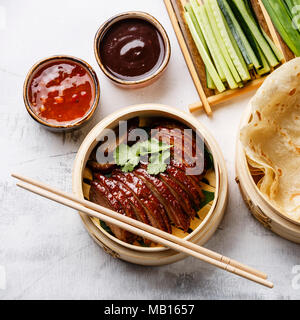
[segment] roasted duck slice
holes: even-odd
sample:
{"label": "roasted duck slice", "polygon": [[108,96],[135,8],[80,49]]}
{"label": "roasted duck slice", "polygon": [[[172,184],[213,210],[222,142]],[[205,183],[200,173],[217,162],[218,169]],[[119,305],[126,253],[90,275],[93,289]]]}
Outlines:
{"label": "roasted duck slice", "polygon": [[131,204],[129,200],[126,196],[120,189],[117,183],[117,181],[107,178],[104,176],[100,174],[95,174],[94,176],[97,181],[98,181],[108,189],[114,197],[118,200],[126,214],[129,217],[137,220],[137,217],[134,209],[133,209]]}
{"label": "roasted duck slice", "polygon": [[202,198],[203,200],[204,196],[201,187],[198,180],[194,177],[196,176],[188,175],[186,174],[185,169],[180,166],[177,166],[176,163],[174,167],[174,161],[171,161],[171,162],[170,166],[174,168],[178,169],[184,173],[186,177],[192,184],[197,191],[201,200]]}
{"label": "roasted duck slice", "polygon": [[[125,214],[124,210],[119,203],[107,189],[98,181],[92,181],[91,184],[90,193],[89,197],[91,201],[107,208],[115,211],[121,214]],[[128,243],[133,243],[136,238],[136,236],[131,233],[116,226],[112,224],[107,224],[115,236],[119,239]]]}
{"label": "roasted duck slice", "polygon": [[160,179],[165,182],[165,183],[174,196],[179,202],[182,208],[185,212],[188,215],[193,218],[196,214],[196,212],[192,205],[192,204],[186,191],[174,180],[167,174],[165,173],[160,173],[159,176]]}
{"label": "roasted duck slice", "polygon": [[116,165],[114,164],[108,164],[110,163],[102,164],[99,163],[95,160],[90,160],[87,162],[87,166],[94,172],[98,172],[104,174],[111,172],[112,170],[116,168]]}
{"label": "roasted duck slice", "polygon": [[198,175],[189,175],[187,169],[186,171],[187,167],[184,164],[177,161],[173,159],[170,160],[170,165],[179,169],[182,171],[191,178],[192,178],[195,183],[199,184],[203,178],[204,174]]}
{"label": "roasted duck slice", "polygon": [[114,163],[113,154],[114,150],[121,144],[124,143],[128,143],[128,137],[133,130],[137,128],[139,122],[139,118],[132,118],[128,123],[128,130],[124,133],[122,135],[118,135],[120,134],[117,127],[116,131],[117,139],[114,144],[109,145],[106,150],[103,150],[110,162],[108,163],[99,163],[97,159],[97,151],[103,142],[100,142],[93,150],[87,163],[87,166],[94,172],[105,174],[112,172],[112,170],[116,168],[118,166]]}
{"label": "roasted duck slice", "polygon": [[[170,144],[174,146],[171,149],[172,158],[176,164],[181,164],[185,169],[190,168],[194,168],[192,169],[199,168],[199,173],[193,175],[195,180],[200,181],[202,177],[205,173],[205,160],[203,146],[199,144],[198,148],[196,148],[196,139],[194,135],[188,134],[184,134],[184,132],[177,128],[170,129],[162,127],[157,127],[157,132],[154,137],[159,140]],[[186,169],[185,171],[190,174],[193,172],[189,173]]]}
{"label": "roasted duck slice", "polygon": [[197,190],[191,181],[185,173],[179,169],[172,166],[168,165],[166,171],[171,178],[173,179],[186,191],[190,198],[192,200],[196,207],[199,207],[201,200],[200,196]]}
{"label": "roasted duck slice", "polygon": [[[135,212],[136,219],[144,223],[149,224],[150,224],[150,222],[144,209],[142,205],[134,195],[132,191],[121,182],[114,179],[110,179],[110,181],[112,181],[118,186],[119,190],[119,192],[123,194],[130,202],[132,207]],[[95,175],[96,179],[98,178],[98,175]]]}
{"label": "roasted duck slice", "polygon": [[154,136],[157,140],[162,141],[168,144],[172,145],[171,151],[173,155],[174,159],[185,164],[187,167],[191,167],[195,166],[195,159],[193,159],[193,153],[192,140],[188,138],[186,138],[186,139],[191,141],[188,141],[184,142],[184,136],[182,132],[178,129],[179,130],[170,130],[166,129],[162,128],[164,129],[158,129],[157,133]]}
{"label": "roasted duck slice", "polygon": [[121,182],[128,187],[132,191],[142,204],[146,211],[149,220],[152,226],[167,232],[171,233],[171,226],[164,208],[157,198],[154,195],[151,191],[141,179],[137,176],[132,173],[124,173],[119,170],[114,170],[112,174],[112,178],[117,180]]}
{"label": "roasted duck slice", "polygon": [[139,175],[149,188],[160,201],[163,205],[171,221],[176,226],[183,229],[184,231],[188,230],[190,223],[190,217],[185,213],[177,200],[171,192],[164,182],[155,176],[148,174],[145,168],[142,167],[134,170],[134,174]]}

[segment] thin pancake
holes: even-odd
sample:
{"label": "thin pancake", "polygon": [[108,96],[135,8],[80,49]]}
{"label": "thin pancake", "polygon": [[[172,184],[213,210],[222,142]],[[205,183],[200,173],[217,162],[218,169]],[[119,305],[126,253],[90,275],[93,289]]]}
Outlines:
{"label": "thin pancake", "polygon": [[260,190],[282,214],[295,221],[300,222],[300,58],[296,58],[282,66],[270,75],[251,101],[252,112],[251,121],[242,129],[240,138],[248,158],[248,162],[252,168],[259,170],[263,173],[263,177],[259,181],[257,185]]}

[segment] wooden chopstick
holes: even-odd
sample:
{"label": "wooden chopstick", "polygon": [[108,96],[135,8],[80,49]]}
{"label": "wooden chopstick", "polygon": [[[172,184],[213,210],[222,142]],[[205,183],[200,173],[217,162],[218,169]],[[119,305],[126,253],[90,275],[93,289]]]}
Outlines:
{"label": "wooden chopstick", "polygon": [[[225,92],[212,96],[208,97],[207,99],[211,106],[214,106],[232,99],[233,98],[240,96],[248,92],[258,89],[263,83],[266,78],[266,76],[255,80],[253,80],[248,84],[246,84],[244,88],[239,88],[225,91]],[[203,105],[201,101],[189,105],[189,110],[190,112],[194,112],[203,109]]]}
{"label": "wooden chopstick", "polygon": [[[193,243],[179,238],[171,234],[162,231],[158,229],[151,226],[130,218],[126,216],[117,214],[117,218],[123,222],[136,226],[145,230],[146,231],[165,238],[178,244],[182,244],[183,241],[185,246],[200,253],[227,264],[257,276],[263,279],[267,279],[267,275],[264,273],[257,270],[225,256],[200,246]],[[96,211],[101,213],[103,212],[102,207],[92,202],[83,199],[79,199],[73,195],[67,193],[46,185],[42,183],[26,177],[16,174],[12,174],[13,177],[20,180],[39,187],[53,193],[64,196],[66,198],[77,202]],[[107,209],[109,214],[110,210]],[[115,214],[112,216],[115,217]]]}
{"label": "wooden chopstick", "polygon": [[15,174],[11,176],[25,182],[21,182],[16,185],[22,188],[59,203],[84,213],[90,216],[97,217],[105,222],[114,224],[121,228],[145,238],[158,243],[175,250],[195,257],[196,258],[232,273],[263,285],[272,289],[273,284],[265,279],[267,275],[214,252],[192,243],[176,237],[160,230],[152,227],[103,207],[88,201],[79,199],[72,195],[50,187],[28,178]]}
{"label": "wooden chopstick", "polygon": [[212,111],[210,105],[208,101],[205,93],[202,86],[192,59],[181,30],[172,4],[170,0],[164,0],[165,4],[167,10],[177,38],[184,57],[192,78],[197,91],[199,95],[202,102],[202,104],[208,116],[212,115]]}

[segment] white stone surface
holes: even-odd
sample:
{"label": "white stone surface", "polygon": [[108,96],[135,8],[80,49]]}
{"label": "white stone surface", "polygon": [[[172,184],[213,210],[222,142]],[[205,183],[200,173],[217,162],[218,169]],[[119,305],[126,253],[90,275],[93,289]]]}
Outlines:
{"label": "white stone surface", "polygon": [[[0,147],[1,152],[0,181],[0,265],[6,281],[0,288],[0,299],[233,299],[295,299],[300,297],[296,265],[300,265],[300,246],[282,239],[265,229],[253,219],[243,202],[234,179],[235,140],[240,117],[251,95],[217,108],[211,120],[204,115],[197,115],[214,135],[223,151],[229,171],[230,191],[229,205],[224,219],[214,237],[207,243],[207,247],[267,272],[276,285],[272,291],[190,258],[175,264],[158,268],[142,267],[115,260],[103,252],[93,241],[85,230],[79,217],[71,210],[42,199],[16,188],[14,180],[9,175],[14,171],[36,178],[67,191],[71,191],[71,171],[76,152],[87,133],[99,120],[119,108],[138,103],[162,103],[186,110],[188,104],[197,100],[197,95],[187,69],[162,0],[84,0],[54,0],[50,1],[28,0],[0,0],[1,19],[0,28]],[[50,133],[33,122],[26,112],[22,98],[22,85],[27,71],[38,59],[58,53],[81,57],[92,65],[98,74],[101,86],[101,103],[93,122],[80,131],[66,134]],[[104,77],[95,60],[93,50],[93,37],[101,23],[114,14],[130,10],[141,10],[151,13],[161,21],[170,36],[172,48],[172,57],[167,71],[159,81],[147,88],[131,91],[117,88]]]}

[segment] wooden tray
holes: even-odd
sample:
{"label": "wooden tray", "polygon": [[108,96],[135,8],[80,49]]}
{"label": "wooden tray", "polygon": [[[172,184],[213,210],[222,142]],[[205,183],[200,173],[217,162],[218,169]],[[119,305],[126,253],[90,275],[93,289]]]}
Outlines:
{"label": "wooden tray", "polygon": [[[199,226],[190,234],[189,241],[203,245],[213,234],[221,221],[227,204],[228,186],[227,172],[225,162],[220,149],[214,139],[207,130],[203,127],[199,121],[189,114],[167,106],[153,104],[145,105],[138,105],[125,108],[110,115],[101,121],[87,136],[83,142],[77,154],[74,165],[73,172],[73,192],[80,198],[84,198],[83,181],[83,176],[87,161],[92,151],[98,143],[97,139],[101,134],[105,128],[113,128],[122,120],[127,120],[137,116],[159,116],[178,120],[199,133],[204,139],[207,146],[214,157],[216,177],[216,183],[215,200],[209,211]],[[168,264],[183,259],[185,255],[163,247],[152,247],[146,248],[129,245],[110,235],[85,214],[79,213],[88,231],[95,241],[108,253],[114,257],[136,264],[147,265],[161,265]]]}
{"label": "wooden tray", "polygon": [[[194,103],[189,106],[190,111],[193,112],[204,108],[209,116],[211,113],[211,106],[227,101],[233,98],[244,94],[252,90],[259,88],[267,76],[250,81],[245,87],[232,90],[228,90],[222,93],[218,93],[213,90],[207,89],[206,80],[205,66],[197,49],[184,18],[184,4],[188,1],[184,0],[164,0],[170,18],[180,46],[201,101]],[[282,63],[290,60],[295,57],[275,29],[268,14],[260,0],[251,0],[252,5],[260,24],[264,30],[273,40],[275,44],[282,52],[284,56]]]}
{"label": "wooden tray", "polygon": [[[297,243],[300,243],[300,225],[284,216],[263,196],[257,187],[250,173],[244,150],[238,136],[236,152],[236,180],[238,184],[243,198],[253,215],[263,226],[284,238]],[[241,122],[240,129],[248,123],[251,113],[251,107],[250,104],[248,108],[245,112]]]}

